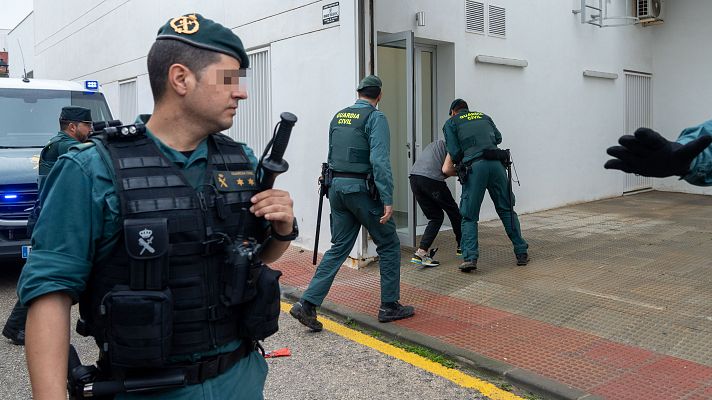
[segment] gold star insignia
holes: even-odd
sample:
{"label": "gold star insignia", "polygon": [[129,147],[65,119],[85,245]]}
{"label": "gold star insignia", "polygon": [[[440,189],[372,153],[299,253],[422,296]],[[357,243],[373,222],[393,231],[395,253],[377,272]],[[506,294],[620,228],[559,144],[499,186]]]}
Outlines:
{"label": "gold star insignia", "polygon": [[238,179],[237,182],[237,183],[239,186],[243,186],[244,185],[244,181],[242,179]]}
{"label": "gold star insignia", "polygon": [[250,185],[254,185],[255,183],[254,179],[250,178],[249,180],[248,178],[248,184]]}

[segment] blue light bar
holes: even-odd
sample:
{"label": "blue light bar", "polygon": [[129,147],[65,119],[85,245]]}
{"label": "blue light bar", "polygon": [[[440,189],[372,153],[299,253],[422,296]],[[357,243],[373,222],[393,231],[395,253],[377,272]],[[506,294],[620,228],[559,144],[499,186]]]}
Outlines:
{"label": "blue light bar", "polygon": [[95,91],[99,89],[99,82],[95,80],[89,80],[85,81],[85,88],[86,90]]}
{"label": "blue light bar", "polygon": [[11,199],[17,199],[17,194],[6,194],[5,196],[4,194],[4,199],[8,200]]}

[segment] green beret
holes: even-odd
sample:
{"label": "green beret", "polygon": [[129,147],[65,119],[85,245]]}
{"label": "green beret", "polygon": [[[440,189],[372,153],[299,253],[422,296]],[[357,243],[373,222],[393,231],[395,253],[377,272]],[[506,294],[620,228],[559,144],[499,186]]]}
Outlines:
{"label": "green beret", "polygon": [[449,109],[449,113],[452,113],[454,108],[458,106],[462,103],[466,103],[463,99],[457,98],[451,104]]}
{"label": "green beret", "polygon": [[377,76],[373,75],[368,75],[360,81],[359,86],[358,84],[357,90],[360,90],[366,87],[370,87],[373,86],[381,88],[382,87],[382,83],[381,79]]}
{"label": "green beret", "polygon": [[214,21],[203,17],[202,15],[193,13],[170,19],[167,23],[160,28],[156,40],[163,40],[167,39],[178,40],[195,47],[225,54],[240,61],[240,68],[249,68],[249,59],[240,38],[229,29]]}
{"label": "green beret", "polygon": [[60,119],[63,120],[75,122],[86,122],[91,123],[92,121],[91,111],[87,108],[75,106],[68,106],[61,109]]}

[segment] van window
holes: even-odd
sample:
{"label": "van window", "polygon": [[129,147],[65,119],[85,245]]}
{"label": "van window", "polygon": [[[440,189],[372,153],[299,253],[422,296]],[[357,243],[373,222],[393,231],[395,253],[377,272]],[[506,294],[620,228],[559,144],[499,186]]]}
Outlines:
{"label": "van window", "polygon": [[72,105],[90,108],[94,122],[112,119],[102,93],[74,91],[27,89],[1,89],[0,94],[0,147],[42,147],[59,131],[59,117],[62,107]]}

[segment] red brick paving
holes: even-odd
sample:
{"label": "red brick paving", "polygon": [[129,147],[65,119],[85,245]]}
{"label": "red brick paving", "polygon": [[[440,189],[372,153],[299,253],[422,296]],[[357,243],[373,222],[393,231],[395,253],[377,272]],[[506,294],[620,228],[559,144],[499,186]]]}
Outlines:
{"label": "red brick paving", "polygon": [[[421,334],[435,337],[441,341],[512,365],[608,399],[624,400],[659,399],[680,399],[691,400],[712,399],[712,367],[656,353],[652,351],[611,341],[586,333],[541,322],[503,311],[443,295],[417,287],[401,284],[402,303],[416,306],[416,316],[410,319],[394,322],[400,326]],[[327,299],[353,311],[375,316],[380,302],[379,276],[375,271],[341,268]],[[274,266],[283,272],[282,283],[302,290],[306,289],[315,269],[311,264],[311,253],[292,249]]]}

